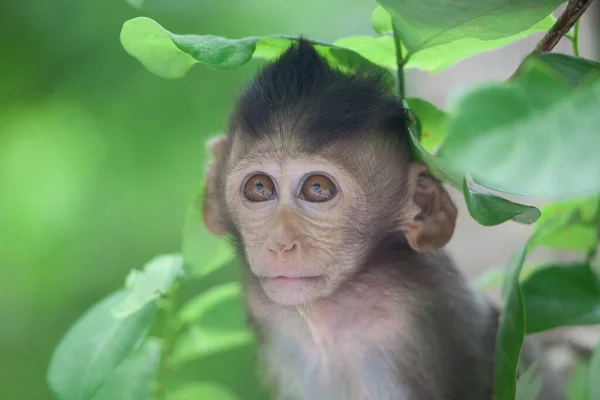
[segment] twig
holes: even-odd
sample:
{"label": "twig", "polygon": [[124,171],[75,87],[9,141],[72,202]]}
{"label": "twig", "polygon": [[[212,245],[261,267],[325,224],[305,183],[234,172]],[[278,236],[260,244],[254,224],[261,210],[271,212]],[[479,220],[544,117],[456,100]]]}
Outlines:
{"label": "twig", "polygon": [[593,1],[594,0],[569,0],[568,4],[565,10],[557,20],[554,25],[546,34],[538,44],[533,52],[548,52],[552,50],[564,35],[566,35],[576,22],[586,10]]}
{"label": "twig", "polygon": [[574,56],[579,57],[579,53],[578,38],[579,33],[580,17],[576,22],[575,24],[573,37],[571,42],[572,42]]}
{"label": "twig", "polygon": [[394,42],[396,54],[397,74],[398,86],[398,92],[399,98],[401,102],[405,99],[405,91],[404,72],[404,68],[405,60],[403,59],[402,48],[398,32],[395,25],[393,23],[393,32]]}

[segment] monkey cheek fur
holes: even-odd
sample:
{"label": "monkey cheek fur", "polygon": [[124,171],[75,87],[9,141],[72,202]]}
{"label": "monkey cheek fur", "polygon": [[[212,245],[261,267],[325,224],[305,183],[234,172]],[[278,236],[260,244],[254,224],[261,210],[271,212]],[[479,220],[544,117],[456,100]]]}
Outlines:
{"label": "monkey cheek fur", "polygon": [[272,301],[281,305],[291,306],[296,305],[305,304],[310,302],[321,295],[326,285],[324,277],[318,276],[317,277],[301,278],[276,277],[274,278],[261,278],[260,281],[261,286],[265,293]]}

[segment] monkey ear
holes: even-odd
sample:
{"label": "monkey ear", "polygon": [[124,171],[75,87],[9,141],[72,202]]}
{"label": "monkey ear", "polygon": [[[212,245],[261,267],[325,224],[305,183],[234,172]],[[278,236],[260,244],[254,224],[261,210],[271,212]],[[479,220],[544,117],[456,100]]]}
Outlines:
{"label": "monkey ear", "polygon": [[223,236],[227,234],[227,229],[224,220],[224,201],[220,198],[223,194],[223,178],[221,171],[225,168],[227,159],[230,149],[230,140],[228,136],[224,135],[220,135],[208,140],[206,145],[208,152],[212,155],[213,159],[208,164],[205,174],[203,209],[203,216],[205,225],[210,232],[218,236]]}
{"label": "monkey ear", "polygon": [[412,194],[409,207],[411,218],[401,227],[410,245],[414,250],[422,252],[436,250],[446,245],[453,235],[457,214],[457,209],[442,184],[430,175],[426,166],[420,162],[411,162],[409,172],[409,178]]}

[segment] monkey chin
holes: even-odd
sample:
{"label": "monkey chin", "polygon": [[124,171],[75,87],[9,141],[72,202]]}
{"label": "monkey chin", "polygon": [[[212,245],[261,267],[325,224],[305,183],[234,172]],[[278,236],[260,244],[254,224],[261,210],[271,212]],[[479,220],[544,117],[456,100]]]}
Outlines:
{"label": "monkey chin", "polygon": [[261,278],[260,283],[263,290],[269,299],[278,304],[285,306],[295,306],[309,303],[321,295],[325,286],[325,279],[321,276],[303,277],[297,278],[285,277]]}

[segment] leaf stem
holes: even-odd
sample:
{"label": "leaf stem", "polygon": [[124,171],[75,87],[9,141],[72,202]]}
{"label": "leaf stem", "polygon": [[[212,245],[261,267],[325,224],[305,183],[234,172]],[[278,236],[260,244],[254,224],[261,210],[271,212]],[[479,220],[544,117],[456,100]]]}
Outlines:
{"label": "leaf stem", "polygon": [[574,56],[579,57],[579,52],[578,39],[579,29],[580,19],[577,19],[577,20],[574,27],[574,33],[571,40],[573,49]]}
{"label": "leaf stem", "polygon": [[599,195],[593,220],[596,224],[596,241],[595,246],[587,253],[586,261],[589,265],[593,261],[597,254],[600,247],[600,195]]}
{"label": "leaf stem", "polygon": [[[593,1],[594,0],[569,0],[564,12],[560,16],[552,27],[537,45],[534,52],[548,52],[552,50],[564,35],[566,35]],[[577,29],[574,34],[577,35]],[[576,43],[576,35],[574,38]]]}
{"label": "leaf stem", "polygon": [[396,28],[395,24],[392,24],[394,41],[396,56],[397,72],[398,88],[397,93],[398,91],[399,100],[402,102],[405,98],[405,89],[404,70],[405,60],[403,59],[402,48],[401,42],[399,37],[399,33]]}
{"label": "leaf stem", "polygon": [[155,395],[158,400],[166,400],[167,396],[165,383],[166,378],[170,371],[170,360],[176,334],[175,313],[175,300],[180,284],[177,280],[171,287],[168,295],[161,299],[162,303],[162,308],[164,312],[164,321],[163,337],[161,343],[161,357],[156,378]]}

